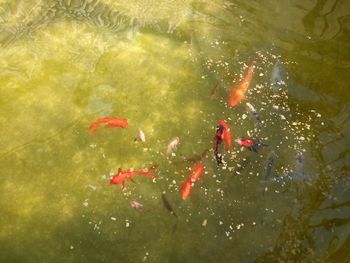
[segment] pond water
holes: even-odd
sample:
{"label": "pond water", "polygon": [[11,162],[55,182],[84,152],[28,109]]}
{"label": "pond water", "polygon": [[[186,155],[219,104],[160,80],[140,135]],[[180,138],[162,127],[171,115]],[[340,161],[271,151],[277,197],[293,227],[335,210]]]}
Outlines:
{"label": "pond water", "polygon": [[[350,91],[350,2],[345,0],[282,1],[132,0],[0,0],[0,123],[1,127],[0,154],[0,234],[0,262],[350,262]],[[221,118],[227,121],[232,137],[232,148],[228,151],[222,149],[224,164],[217,165],[212,147],[217,123]],[[227,105],[229,91],[238,83],[254,59],[255,72],[246,97],[235,108]],[[120,185],[110,185],[109,180],[119,169],[142,169],[156,163],[158,179],[135,175],[123,190]],[[89,125],[105,115],[128,119],[129,127],[105,129],[99,126],[94,136],[89,131]],[[194,184],[190,198],[181,199],[180,189],[191,173],[191,169],[197,161],[205,165],[204,175]],[[268,145],[255,152],[240,147],[234,140],[240,137],[255,138]],[[180,141],[173,154],[166,154],[168,142],[178,136]],[[144,210],[140,211],[129,205],[132,200],[142,203]],[[146,142],[135,139],[139,128],[145,133]],[[256,109],[260,122],[250,113],[247,102]],[[169,204],[178,217],[166,209]]]}

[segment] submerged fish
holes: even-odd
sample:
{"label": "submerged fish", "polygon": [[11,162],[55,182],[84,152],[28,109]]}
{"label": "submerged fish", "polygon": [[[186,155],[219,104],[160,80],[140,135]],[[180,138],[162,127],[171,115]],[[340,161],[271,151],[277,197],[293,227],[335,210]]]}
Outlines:
{"label": "submerged fish", "polygon": [[231,88],[229,96],[228,103],[230,107],[235,107],[239,102],[245,98],[248,89],[253,78],[254,73],[255,61],[247,68],[247,69],[244,75],[244,76],[240,82],[232,87]]}
{"label": "submerged fish", "polygon": [[182,159],[173,161],[174,164],[180,164],[188,162],[186,163],[193,163],[201,161],[206,157],[208,152],[209,152],[209,149],[205,149],[202,153],[203,154],[198,155],[194,155],[190,157],[186,157],[182,156],[180,158]]}
{"label": "submerged fish", "polygon": [[219,84],[221,83],[218,82],[211,91],[210,94],[210,98],[213,98],[216,94],[219,87]]}
{"label": "submerged fish", "polygon": [[146,212],[146,211],[143,204],[140,203],[134,200],[130,201],[130,203],[131,207],[140,212]]}
{"label": "submerged fish", "polygon": [[295,181],[293,182],[304,181],[310,179],[309,176],[309,174],[304,171],[304,157],[302,153],[303,152],[298,151],[296,154],[295,159],[295,172],[293,172],[289,173],[289,177],[291,177],[291,180]]}
{"label": "submerged fish", "polygon": [[276,62],[272,71],[271,78],[271,83],[273,91],[277,92],[279,89],[284,83],[283,79],[282,78],[282,70],[283,72],[282,64],[278,62]]}
{"label": "submerged fish", "polygon": [[265,179],[268,179],[273,177],[275,168],[275,163],[277,156],[273,150],[268,156],[266,166],[266,172]]}
{"label": "submerged fish", "polygon": [[304,157],[302,153],[303,152],[298,151],[296,154],[295,159],[295,168],[297,172],[301,172],[303,170],[304,164]]}
{"label": "submerged fish", "polygon": [[162,203],[163,201],[163,206],[173,215],[177,218],[178,218],[177,214],[176,214],[168,200],[165,193],[163,192],[161,195]]}
{"label": "submerged fish", "polygon": [[110,117],[102,117],[93,122],[90,126],[89,129],[92,134],[95,134],[96,131],[99,126],[103,123],[107,124],[103,127],[105,128],[118,127],[124,128],[128,126],[128,122],[127,119],[122,118]]}
{"label": "submerged fish", "polygon": [[248,108],[252,116],[256,119],[257,123],[261,123],[261,121],[260,117],[257,112],[253,105],[248,102],[247,101],[246,105]]}
{"label": "submerged fish", "polygon": [[261,143],[259,140],[251,138],[239,138],[234,141],[237,143],[241,146],[246,147],[248,150],[253,151],[257,153],[259,149],[263,147],[267,147],[269,145]]}
{"label": "submerged fish", "polygon": [[174,137],[176,138],[173,138],[170,142],[167,147],[167,154],[169,154],[175,151],[180,141],[179,137]]}

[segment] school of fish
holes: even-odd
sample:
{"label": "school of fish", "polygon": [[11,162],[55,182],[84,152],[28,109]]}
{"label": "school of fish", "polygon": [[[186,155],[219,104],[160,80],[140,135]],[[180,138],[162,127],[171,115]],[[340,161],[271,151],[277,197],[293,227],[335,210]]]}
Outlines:
{"label": "school of fish", "polygon": [[[224,157],[227,152],[229,152],[232,146],[232,132],[226,120],[220,118],[217,122],[213,142],[213,146],[214,156],[218,166],[225,164]],[[255,68],[258,61],[254,60],[247,67],[241,79],[229,89],[227,104],[230,108],[234,108],[240,104],[243,100],[249,100],[248,91],[254,78]],[[203,175],[205,170],[205,166],[202,155],[193,165],[190,169],[189,177],[183,182],[179,189],[182,200],[188,199],[196,185]],[[113,175],[109,182],[111,185],[118,184],[124,189],[127,180],[134,182],[133,175],[148,177],[154,179],[159,177],[151,171],[159,167],[153,164],[147,168],[140,170],[135,170],[131,168],[126,170],[118,169],[117,173]],[[98,129],[102,124],[104,128],[127,128],[129,125],[128,120],[124,118],[112,117],[101,117],[96,120],[88,127],[91,134],[95,135]],[[250,151],[257,153],[268,145],[255,138],[248,138],[238,137],[234,140],[242,149],[246,148]],[[268,156],[266,167],[266,179],[273,176],[276,157],[277,157],[273,150]],[[280,64],[276,64],[272,74],[272,83],[273,91],[283,83],[279,76],[281,68]],[[174,156],[181,139],[177,136],[170,140],[166,148],[166,154]],[[292,175],[298,176],[302,175],[303,156],[299,151],[296,158],[296,172]],[[255,119],[257,124],[260,124],[262,121],[257,111],[250,102],[246,102],[247,109]],[[177,218],[177,216],[164,193],[161,197],[164,207],[168,210]],[[145,132],[138,128],[136,134],[135,141],[146,142],[146,137]],[[131,207],[142,212],[146,211],[143,205],[135,200],[130,201]],[[246,165],[247,159],[244,160]]]}

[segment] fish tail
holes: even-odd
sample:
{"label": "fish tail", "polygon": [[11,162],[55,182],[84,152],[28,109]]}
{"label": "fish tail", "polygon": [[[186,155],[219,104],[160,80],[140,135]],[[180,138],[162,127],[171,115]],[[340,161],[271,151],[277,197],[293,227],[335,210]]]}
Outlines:
{"label": "fish tail", "polygon": [[146,173],[145,175],[150,177],[157,178],[158,176],[156,174],[152,173]]}
{"label": "fish tail", "polygon": [[172,213],[176,218],[177,220],[178,218],[177,214],[173,211],[171,211],[171,215]]}
{"label": "fish tail", "polygon": [[173,234],[177,229],[177,223],[179,222],[176,221],[173,227],[172,232]]}
{"label": "fish tail", "polygon": [[95,134],[96,132],[97,127],[99,126],[101,122],[99,121],[95,121],[97,122],[92,123],[89,128],[91,134]]}

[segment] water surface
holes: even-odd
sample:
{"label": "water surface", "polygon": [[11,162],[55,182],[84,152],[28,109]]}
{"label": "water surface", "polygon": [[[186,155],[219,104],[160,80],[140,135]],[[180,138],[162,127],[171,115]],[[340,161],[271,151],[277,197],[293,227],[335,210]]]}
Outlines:
{"label": "water surface", "polygon": [[[348,1],[331,0],[305,1],[179,1],[129,1],[95,0],[19,1],[0,0],[0,123],[1,127],[0,156],[1,188],[0,211],[0,258],[2,262],[284,262],[348,262],[350,241],[349,151],[350,147],[350,73],[350,6]],[[236,145],[223,157],[227,164],[218,168],[211,147],[218,119],[227,119],[233,138],[255,136],[270,145],[255,154]],[[226,104],[229,90],[241,77],[245,69],[254,59],[258,63],[247,99],[232,110]],[[158,164],[158,180],[136,177],[136,183],[128,182],[124,191],[118,186],[107,183],[119,167],[142,169],[154,163]],[[195,186],[189,200],[181,200],[179,189],[188,176],[194,160],[199,160],[201,155],[206,167],[204,176]],[[89,124],[101,116],[117,116],[129,119],[129,127],[125,129],[99,129],[94,137],[88,131]],[[291,176],[296,169],[295,157],[301,151],[305,162],[302,176]],[[167,143],[178,135],[181,143],[174,155],[166,156]],[[251,103],[257,110],[263,122],[259,127],[246,109],[245,102]],[[283,83],[276,92],[271,79],[276,64],[280,65],[280,76]],[[161,192],[166,192],[167,199],[177,214],[178,220],[163,207]],[[272,176],[266,176],[266,164],[272,151],[276,155]],[[148,211],[141,214],[130,206],[131,199],[142,203]],[[146,134],[146,143],[133,141],[140,127]]]}

